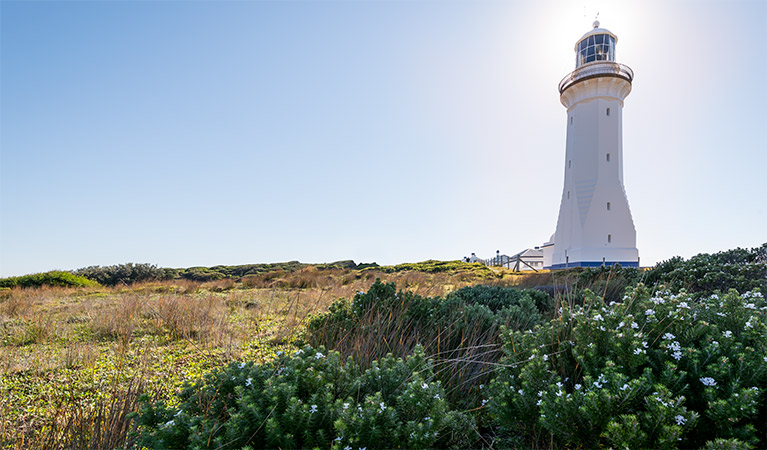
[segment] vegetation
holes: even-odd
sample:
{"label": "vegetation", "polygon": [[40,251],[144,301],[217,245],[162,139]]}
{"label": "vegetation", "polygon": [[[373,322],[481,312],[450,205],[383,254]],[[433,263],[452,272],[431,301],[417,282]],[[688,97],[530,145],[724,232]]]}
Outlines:
{"label": "vegetation", "polygon": [[30,288],[46,286],[75,287],[83,287],[94,286],[99,283],[92,281],[86,277],[76,275],[69,272],[59,271],[51,271],[48,272],[0,279],[0,288],[12,288],[16,287],[23,288]]}
{"label": "vegetation", "polygon": [[670,259],[649,270],[616,267],[521,274],[459,262],[432,262],[386,267],[343,262],[318,266],[295,263],[163,270],[143,263],[81,270],[89,273],[88,285],[18,284],[0,291],[0,448],[417,448],[582,448],[747,449],[767,446],[767,303],[762,296],[767,282],[767,245],[757,248]]}

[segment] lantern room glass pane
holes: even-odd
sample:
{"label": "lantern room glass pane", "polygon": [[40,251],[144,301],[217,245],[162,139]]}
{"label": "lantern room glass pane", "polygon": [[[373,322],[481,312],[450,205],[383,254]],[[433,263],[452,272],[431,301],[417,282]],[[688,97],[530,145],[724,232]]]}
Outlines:
{"label": "lantern room glass pane", "polygon": [[607,34],[600,34],[590,36],[578,43],[576,55],[576,68],[584,64],[599,61],[615,61],[615,41],[613,37]]}

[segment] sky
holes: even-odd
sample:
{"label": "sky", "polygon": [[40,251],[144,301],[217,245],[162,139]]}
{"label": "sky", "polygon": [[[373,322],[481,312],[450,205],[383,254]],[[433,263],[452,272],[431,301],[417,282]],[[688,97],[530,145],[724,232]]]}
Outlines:
{"label": "sky", "polygon": [[767,113],[767,2],[760,0],[608,0],[188,1],[0,1],[0,277],[134,262],[169,267],[228,265],[286,261],[327,262],[350,259],[381,264],[494,256],[496,249],[508,255],[544,243],[554,231],[563,187],[566,111],[559,101],[557,83],[574,68],[574,44],[595,19],[618,36],[617,60],[631,67],[636,76],[623,110],[624,184],[633,216],[642,266],[674,257],[767,243]]}

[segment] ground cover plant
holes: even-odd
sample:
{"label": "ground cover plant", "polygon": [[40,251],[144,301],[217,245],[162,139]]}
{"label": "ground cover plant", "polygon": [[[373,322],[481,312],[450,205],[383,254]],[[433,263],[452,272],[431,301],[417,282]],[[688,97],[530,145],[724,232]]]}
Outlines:
{"label": "ground cover plant", "polygon": [[319,267],[286,263],[261,271],[245,266],[218,266],[206,282],[179,277],[135,284],[123,280],[112,286],[16,288],[0,290],[0,448],[388,448],[595,448],[742,449],[767,447],[765,308],[763,289],[767,282],[763,247],[667,261],[652,269],[602,268],[519,274],[502,269],[426,262],[396,269],[340,264]]}

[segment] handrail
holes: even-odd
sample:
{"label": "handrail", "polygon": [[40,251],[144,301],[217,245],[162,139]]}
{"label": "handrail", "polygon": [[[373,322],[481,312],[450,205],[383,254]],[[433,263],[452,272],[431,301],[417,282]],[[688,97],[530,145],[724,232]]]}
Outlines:
{"label": "handrail", "polygon": [[560,94],[570,86],[580,81],[591,78],[602,76],[611,76],[623,78],[630,82],[633,80],[634,75],[632,70],[626,65],[618,63],[601,61],[602,62],[593,62],[583,66],[575,70],[563,78],[558,85]]}

